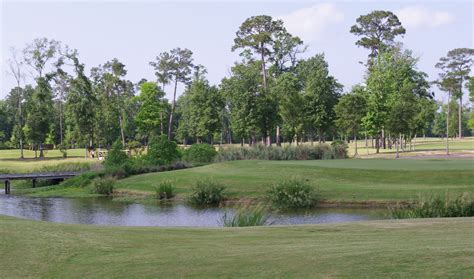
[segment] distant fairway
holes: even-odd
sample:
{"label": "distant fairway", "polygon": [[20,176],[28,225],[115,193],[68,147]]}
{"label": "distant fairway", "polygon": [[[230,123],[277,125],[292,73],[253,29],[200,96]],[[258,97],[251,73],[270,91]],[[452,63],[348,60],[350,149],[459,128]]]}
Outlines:
{"label": "distant fairway", "polygon": [[67,151],[68,158],[63,158],[62,153],[58,150],[49,150],[45,151],[45,158],[41,159],[34,159],[34,151],[28,150],[24,150],[24,155],[25,159],[22,160],[18,159],[20,155],[20,151],[16,149],[12,150],[0,150],[0,173],[5,172],[20,173],[40,171],[44,167],[49,167],[71,163],[98,163],[98,159],[85,158],[85,149],[71,149]]}

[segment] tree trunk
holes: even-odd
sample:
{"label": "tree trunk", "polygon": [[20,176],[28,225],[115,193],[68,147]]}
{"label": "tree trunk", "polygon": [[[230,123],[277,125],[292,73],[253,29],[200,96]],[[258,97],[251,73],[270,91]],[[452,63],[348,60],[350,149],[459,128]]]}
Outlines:
{"label": "tree trunk", "polygon": [[382,134],[382,143],[383,149],[386,149],[386,143],[385,132],[383,128],[381,132]]}
{"label": "tree trunk", "polygon": [[369,155],[368,143],[367,134],[366,132],[365,137],[365,144],[367,155]]}
{"label": "tree trunk", "polygon": [[281,146],[280,137],[280,127],[281,126],[277,125],[276,130],[276,144],[277,146]]}
{"label": "tree trunk", "polygon": [[413,145],[413,151],[417,150],[416,149],[416,144],[417,134],[415,133]]}
{"label": "tree trunk", "polygon": [[447,109],[446,126],[446,155],[449,155],[449,122],[450,106],[449,107],[450,99],[450,92],[448,92],[448,102]]}
{"label": "tree trunk", "polygon": [[[160,114],[160,135],[163,135],[164,129],[163,117],[163,113],[164,105],[162,104],[162,109],[161,107]],[[162,89],[163,93],[165,93],[164,88],[165,90],[165,82],[163,82],[162,85]],[[162,101],[161,101],[161,103],[164,103]]]}
{"label": "tree trunk", "polygon": [[175,77],[175,82],[173,98],[172,107],[170,114],[169,120],[168,135],[168,139],[171,140],[172,129],[173,117],[174,112],[175,108],[176,98],[177,86],[178,80],[177,82],[177,77]]}
{"label": "tree trunk", "polygon": [[396,142],[396,157],[398,160],[399,156],[399,149],[401,137],[401,134],[399,134],[399,138]]}
{"label": "tree trunk", "polygon": [[20,152],[20,159],[24,159],[23,145],[22,134],[22,110],[21,101],[22,101],[20,87],[19,79],[17,83],[18,99],[18,103],[19,115],[18,119],[19,125],[19,134]]}
{"label": "tree trunk", "polygon": [[357,138],[356,134],[354,134],[354,138],[355,148],[355,152],[354,157],[357,157],[358,153],[357,144]]}
{"label": "tree trunk", "polygon": [[43,145],[44,144],[40,143],[40,156],[39,154],[40,159],[44,158]]}
{"label": "tree trunk", "polygon": [[124,131],[123,126],[123,122],[122,117],[120,111],[119,112],[119,121],[121,136],[122,141],[122,145],[125,146]]}
{"label": "tree trunk", "polygon": [[[462,91],[460,93],[459,103],[458,116],[458,136],[460,140],[463,137],[462,132]],[[460,89],[462,90],[462,88]]]}
{"label": "tree trunk", "polygon": [[62,112],[62,102],[60,99],[59,104],[59,116],[60,132],[60,143],[62,147],[63,144],[63,129]]}
{"label": "tree trunk", "polygon": [[376,148],[376,153],[379,154],[380,144],[380,135],[377,135],[375,142]]}
{"label": "tree trunk", "polygon": [[261,43],[261,52],[262,68],[263,84],[265,93],[267,90],[267,86],[266,69],[264,53],[264,45],[265,44]]}

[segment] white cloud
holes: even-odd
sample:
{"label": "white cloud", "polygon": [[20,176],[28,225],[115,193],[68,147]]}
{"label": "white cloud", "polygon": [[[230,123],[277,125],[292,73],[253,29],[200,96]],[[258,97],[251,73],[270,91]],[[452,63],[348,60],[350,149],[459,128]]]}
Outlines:
{"label": "white cloud", "polygon": [[435,11],[419,5],[415,6],[409,6],[401,9],[396,12],[396,14],[399,18],[401,22],[404,27],[411,27],[415,28],[420,27],[437,27],[443,25],[452,23],[454,20],[454,16],[447,12],[439,11]]}
{"label": "white cloud", "polygon": [[304,8],[285,15],[275,17],[283,20],[285,26],[289,32],[300,37],[306,42],[318,40],[323,34],[329,24],[341,22],[344,18],[344,14],[336,8],[335,4],[319,4]]}

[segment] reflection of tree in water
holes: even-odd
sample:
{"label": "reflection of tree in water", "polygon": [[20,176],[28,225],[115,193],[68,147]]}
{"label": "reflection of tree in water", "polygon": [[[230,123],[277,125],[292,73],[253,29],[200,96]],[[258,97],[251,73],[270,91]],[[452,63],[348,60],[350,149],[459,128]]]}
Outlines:
{"label": "reflection of tree in water", "polygon": [[98,224],[118,224],[116,219],[120,219],[126,210],[127,204],[117,202],[113,202],[110,198],[104,197],[97,198],[86,198],[70,199],[68,212],[75,213],[70,215],[75,223]]}
{"label": "reflection of tree in water", "polygon": [[49,200],[41,198],[15,198],[16,202],[13,209],[15,211],[15,215],[20,215],[29,218],[39,220],[52,221],[50,218],[50,213],[51,203]]}

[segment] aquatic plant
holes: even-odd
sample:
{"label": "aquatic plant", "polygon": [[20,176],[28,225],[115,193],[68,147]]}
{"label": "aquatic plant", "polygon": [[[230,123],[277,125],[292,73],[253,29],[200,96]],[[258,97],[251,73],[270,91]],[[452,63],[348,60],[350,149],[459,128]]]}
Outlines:
{"label": "aquatic plant", "polygon": [[255,206],[246,206],[238,208],[235,212],[230,212],[232,211],[227,210],[221,218],[220,223],[225,227],[237,227],[256,226],[260,226],[268,224],[269,215],[265,206],[261,205]]}

